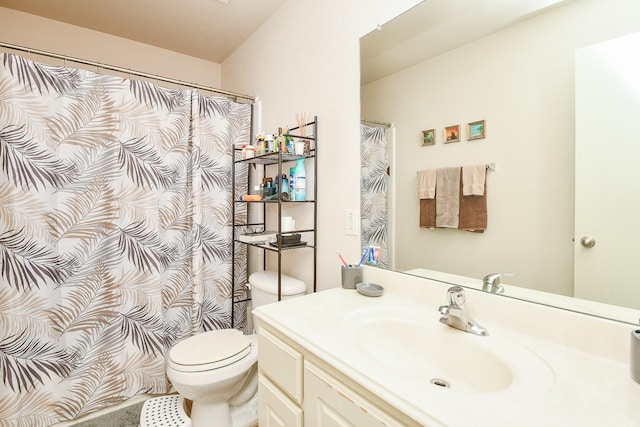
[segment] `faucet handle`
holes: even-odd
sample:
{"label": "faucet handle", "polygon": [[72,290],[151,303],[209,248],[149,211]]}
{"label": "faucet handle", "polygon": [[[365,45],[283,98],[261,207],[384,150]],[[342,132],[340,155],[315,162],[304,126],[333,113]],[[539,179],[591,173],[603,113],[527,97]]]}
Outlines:
{"label": "faucet handle", "polygon": [[446,318],[449,314],[450,313],[450,309],[449,306],[443,305],[444,306],[440,306],[438,310],[441,315],[442,316]]}
{"label": "faucet handle", "polygon": [[515,276],[515,272],[506,272],[504,273],[493,273],[486,275],[483,279],[483,283],[488,284],[490,284],[496,286],[500,284],[500,278],[503,276]]}
{"label": "faucet handle", "polygon": [[465,289],[460,286],[453,286],[448,289],[448,293],[450,304],[454,306],[461,307],[466,301]]}

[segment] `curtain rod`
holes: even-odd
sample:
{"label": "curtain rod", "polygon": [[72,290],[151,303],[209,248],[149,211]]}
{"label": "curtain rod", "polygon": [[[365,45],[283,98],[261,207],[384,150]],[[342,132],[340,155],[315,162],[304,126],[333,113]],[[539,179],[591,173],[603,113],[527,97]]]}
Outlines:
{"label": "curtain rod", "polygon": [[132,70],[117,66],[105,64],[97,62],[68,56],[40,50],[29,48],[0,41],[0,47],[34,54],[47,57],[55,58],[104,69],[128,74],[159,81],[211,92],[230,98],[236,101],[240,98],[248,101],[252,104],[255,100],[254,97],[205,86],[195,83],[191,83],[139,71]]}
{"label": "curtain rod", "polygon": [[361,119],[361,123],[366,123],[383,126],[384,127],[389,128],[393,125],[390,123],[382,122],[378,121],[365,119]]}

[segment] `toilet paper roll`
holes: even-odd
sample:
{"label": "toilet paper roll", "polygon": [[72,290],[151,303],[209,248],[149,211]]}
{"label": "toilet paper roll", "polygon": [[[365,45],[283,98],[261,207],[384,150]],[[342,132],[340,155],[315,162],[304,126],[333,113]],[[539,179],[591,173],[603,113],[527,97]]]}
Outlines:
{"label": "toilet paper roll", "polygon": [[632,378],[637,382],[640,383],[640,329],[636,329],[631,332],[630,359],[630,369]]}
{"label": "toilet paper roll", "polygon": [[293,218],[293,217],[288,216],[286,217],[282,217],[281,220],[281,231],[284,232],[289,232],[294,230],[295,228],[295,222]]}

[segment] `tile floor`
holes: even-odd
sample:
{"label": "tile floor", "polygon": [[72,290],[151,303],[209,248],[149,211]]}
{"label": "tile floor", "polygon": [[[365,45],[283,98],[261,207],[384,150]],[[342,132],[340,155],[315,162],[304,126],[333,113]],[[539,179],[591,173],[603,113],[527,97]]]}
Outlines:
{"label": "tile floor", "polygon": [[128,406],[118,410],[90,419],[72,424],[70,426],[77,427],[138,427],[139,423],[142,406],[144,402],[140,402],[140,403]]}
{"label": "tile floor", "polygon": [[126,401],[109,408],[107,408],[74,420],[61,422],[53,425],[52,427],[138,427],[141,412],[144,401],[155,396],[149,395],[140,395],[132,398]]}

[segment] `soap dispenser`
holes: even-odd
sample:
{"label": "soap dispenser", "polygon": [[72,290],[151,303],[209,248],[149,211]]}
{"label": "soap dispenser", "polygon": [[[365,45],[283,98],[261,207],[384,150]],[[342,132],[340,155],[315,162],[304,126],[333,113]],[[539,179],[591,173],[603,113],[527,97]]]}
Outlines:
{"label": "soap dispenser", "polygon": [[640,383],[640,329],[635,329],[631,331],[630,354],[630,370],[632,378],[638,383]]}

